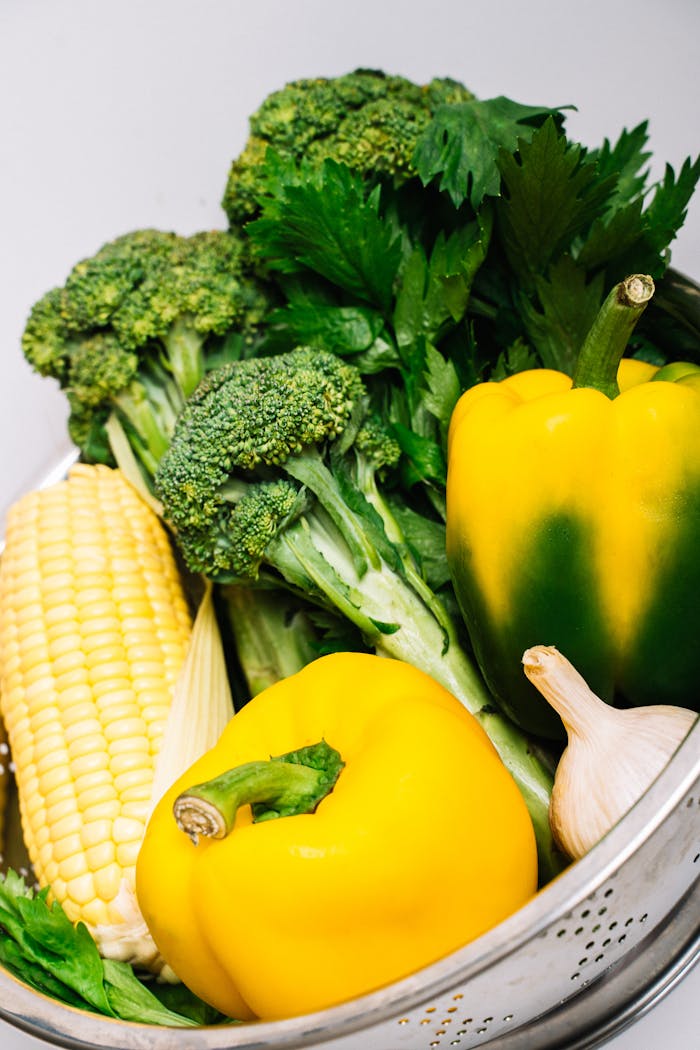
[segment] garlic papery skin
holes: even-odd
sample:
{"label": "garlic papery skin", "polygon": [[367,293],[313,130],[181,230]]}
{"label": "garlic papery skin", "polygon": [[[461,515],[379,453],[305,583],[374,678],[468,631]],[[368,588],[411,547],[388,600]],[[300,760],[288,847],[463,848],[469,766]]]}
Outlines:
{"label": "garlic papery skin", "polygon": [[559,847],[574,860],[581,858],[630,810],[664,768],[699,716],[692,710],[664,705],[659,705],[620,710],[609,705],[596,696],[576,669],[555,647],[535,645],[523,654],[523,665],[526,676],[561,717],[567,732],[568,742],[556,770],[549,811],[552,833]]}

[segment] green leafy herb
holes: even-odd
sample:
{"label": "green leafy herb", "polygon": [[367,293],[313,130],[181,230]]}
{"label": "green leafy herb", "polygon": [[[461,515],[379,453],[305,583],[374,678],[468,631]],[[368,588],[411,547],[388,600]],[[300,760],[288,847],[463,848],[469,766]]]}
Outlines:
{"label": "green leafy herb", "polygon": [[393,285],[401,259],[402,247],[399,231],[380,214],[380,186],[368,191],[363,177],[337,162],[328,160],[318,169],[303,165],[298,169],[289,161],[284,161],[269,152],[266,157],[270,192],[262,201],[262,216],[246,227],[257,251],[270,267],[292,274],[305,267],[363,301],[387,309],[391,302]]}
{"label": "green leafy herb", "polygon": [[462,392],[459,378],[454,362],[446,358],[432,345],[428,344],[426,350],[423,393],[422,398],[427,409],[438,421],[444,446],[453,409]]}
{"label": "green leafy herb", "polygon": [[561,122],[560,110],[547,107],[523,105],[501,96],[488,100],[440,106],[416,145],[413,162],[424,185],[437,180],[440,189],[448,194],[457,208],[468,200],[476,210],[486,196],[499,196],[501,185],[496,160],[501,149],[513,153],[519,141],[527,141],[539,124],[549,115]]}
{"label": "green leafy herb", "polygon": [[401,423],[393,423],[392,431],[405,457],[402,465],[404,481],[409,487],[421,481],[427,481],[444,487],[446,480],[446,464],[443,449],[435,440],[415,432]]}
{"label": "green leafy herb", "polygon": [[[46,890],[35,893],[15,871],[0,877],[0,962],[17,977],[39,991],[70,1005],[118,1019],[178,1027],[191,1027],[199,1023],[191,1014],[196,1013],[197,997],[183,988],[180,1001],[191,1004],[181,1012],[168,1009],[139,979],[129,964],[101,959],[95,943],[84,924],[80,923],[74,926],[58,903],[48,903]],[[205,1011],[213,1017],[210,1009],[201,1004]]]}
{"label": "green leafy herb", "polygon": [[536,290],[540,305],[539,311],[528,299],[523,299],[522,308],[526,331],[530,341],[537,351],[541,362],[546,367],[571,373],[581,347],[594,321],[604,297],[603,273],[589,280],[586,271],[568,255],[563,255],[550,268],[546,277],[536,278]]}
{"label": "green leafy herb", "polygon": [[693,162],[689,157],[683,164],[676,178],[673,168],[667,164],[663,180],[656,188],[651,202],[645,213],[645,240],[652,250],[658,253],[664,252],[685,220],[688,205],[700,177],[700,156]]}
{"label": "green leafy herb", "polygon": [[538,367],[539,361],[525,341],[518,338],[513,344],[500,353],[489,377],[491,381],[499,381],[519,372],[532,368]]}
{"label": "green leafy herb", "polygon": [[644,121],[631,131],[623,130],[614,146],[606,138],[599,150],[588,151],[588,159],[595,162],[601,179],[612,177],[616,178],[616,188],[608,203],[608,210],[615,211],[619,207],[636,200],[644,191],[648,169],[644,168],[651,156],[650,151],[644,150],[648,140],[648,122]]}
{"label": "green leafy herb", "polygon": [[383,318],[378,311],[359,306],[341,306],[325,303],[298,303],[290,302],[284,307],[273,312],[269,317],[270,330],[267,340],[268,346],[272,338],[290,349],[297,345],[312,345],[346,356],[367,352],[372,348],[383,329]]}
{"label": "green leafy herb", "polygon": [[615,187],[614,176],[599,181],[595,164],[586,161],[582,147],[570,143],[559,133],[553,120],[548,119],[528,142],[519,141],[517,156],[501,151],[499,163],[505,186],[505,195],[498,204],[498,217],[504,249],[516,276],[526,290],[532,289],[537,275],[544,274],[550,262],[571,244],[575,237],[588,227],[609,198]]}
{"label": "green leafy herb", "polygon": [[578,261],[588,269],[605,268],[607,285],[615,283],[631,272],[644,272],[658,278],[662,276],[669,262],[668,248],[685,219],[687,207],[700,175],[700,158],[693,163],[688,158],[682,167],[677,178],[672,168],[667,166],[663,180],[655,187],[648,207],[644,209],[644,195],[611,213],[601,215],[593,224],[578,253]]}

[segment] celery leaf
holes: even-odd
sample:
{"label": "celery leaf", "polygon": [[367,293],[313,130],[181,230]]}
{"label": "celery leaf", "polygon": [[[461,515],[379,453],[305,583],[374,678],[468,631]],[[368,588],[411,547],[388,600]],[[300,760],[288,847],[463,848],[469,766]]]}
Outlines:
{"label": "celery leaf", "polygon": [[437,179],[440,190],[447,193],[456,207],[468,200],[475,210],[486,196],[497,196],[500,191],[501,180],[497,159],[501,148],[513,153],[519,141],[527,141],[546,117],[551,116],[561,122],[561,109],[520,104],[504,96],[486,100],[476,100],[439,107],[418,141],[413,158],[413,163],[424,186]]}
{"label": "celery leaf", "polygon": [[[83,923],[73,924],[58,903],[47,901],[47,891],[34,892],[16,872],[10,870],[0,877],[0,963],[29,986],[62,1002],[85,1010],[125,1020],[187,1028],[196,1023],[189,1017],[167,1009],[140,980],[128,964],[101,959],[94,940]],[[184,991],[184,1001],[200,1002],[188,991]]]}
{"label": "celery leaf", "polygon": [[606,138],[599,150],[589,151],[587,159],[596,163],[600,179],[615,176],[617,181],[615,191],[609,200],[608,208],[613,211],[637,199],[644,191],[648,170],[645,166],[652,153],[644,149],[648,140],[648,122],[644,121],[631,131],[624,128],[614,146]]}
{"label": "celery leaf", "polygon": [[589,280],[585,270],[578,266],[569,255],[563,255],[550,269],[546,277],[537,278],[536,289],[541,309],[537,309],[530,301],[523,299],[522,312],[528,339],[537,351],[543,366],[571,374],[580,349],[595,319],[603,299],[603,273]]}
{"label": "celery leaf", "polygon": [[587,229],[608,200],[616,185],[615,176],[599,180],[595,163],[586,162],[584,150],[578,145],[569,143],[564,135],[560,134],[553,120],[549,117],[542,127],[536,131],[529,142],[521,141],[517,156],[501,150],[499,162],[506,192],[497,207],[497,215],[505,251],[516,277],[527,290],[531,290],[537,276],[545,273],[550,262],[569,246],[574,238]]}
{"label": "celery leaf", "polygon": [[393,286],[402,256],[402,236],[398,226],[380,213],[380,187],[369,190],[363,177],[339,163],[327,159],[320,168],[296,166],[267,151],[266,162],[268,194],[261,198],[261,216],[246,226],[255,250],[270,268],[286,273],[294,273],[308,269],[364,302],[388,310],[392,301]]}

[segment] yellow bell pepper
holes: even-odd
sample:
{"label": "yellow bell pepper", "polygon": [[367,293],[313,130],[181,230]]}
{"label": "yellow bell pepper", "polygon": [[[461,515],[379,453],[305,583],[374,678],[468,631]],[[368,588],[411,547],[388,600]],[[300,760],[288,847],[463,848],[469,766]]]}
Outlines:
{"label": "yellow bell pepper", "polygon": [[625,706],[664,703],[684,707],[698,706],[700,606],[700,403],[697,366],[678,362],[660,369],[641,361],[621,357],[632,329],[654,289],[650,278],[635,276],[613,289],[584,345],[573,377],[539,368],[473,387],[458,401],[450,424],[447,490],[447,556],[457,596],[484,677],[503,710],[528,731],[549,736],[563,736],[562,722],[522,674],[521,654],[534,644],[554,645],[568,657],[599,696]]}
{"label": "yellow bell pepper", "polygon": [[171,788],[152,814],[137,864],[137,896],[157,946],[177,975],[199,996],[230,1017],[276,1019],[323,1009],[399,979],[459,948],[512,913],[537,890],[537,856],[532,824],[518,789],[479,724],[451,694],[424,673],[404,663],[367,654],[342,653],[325,656],[259,694],[234,716],[218,743]]}

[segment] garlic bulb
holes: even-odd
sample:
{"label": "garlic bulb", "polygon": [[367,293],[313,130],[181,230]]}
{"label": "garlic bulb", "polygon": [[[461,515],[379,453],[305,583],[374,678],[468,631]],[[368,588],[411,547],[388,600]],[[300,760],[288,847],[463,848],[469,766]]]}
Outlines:
{"label": "garlic bulb", "polygon": [[597,697],[569,661],[552,646],[536,646],[524,652],[523,665],[527,677],[561,717],[567,731],[568,743],[557,767],[549,812],[553,835],[559,846],[573,859],[579,859],[608,832],[645,792],[686,736],[697,717],[694,711],[663,705],[621,710],[614,708]]}

